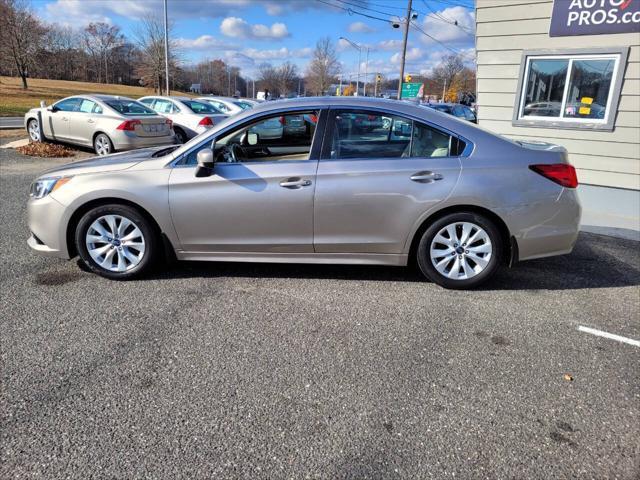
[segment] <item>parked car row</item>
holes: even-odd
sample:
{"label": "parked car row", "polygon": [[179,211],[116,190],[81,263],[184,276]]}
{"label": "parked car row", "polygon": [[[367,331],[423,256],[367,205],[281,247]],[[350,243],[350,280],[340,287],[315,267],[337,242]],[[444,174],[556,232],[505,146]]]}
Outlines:
{"label": "parked car row", "polygon": [[196,99],[179,96],[146,96],[137,100],[119,96],[95,94],[68,97],[48,106],[41,102],[41,107],[32,109],[25,114],[24,125],[32,141],[50,140],[92,148],[99,155],[105,155],[118,151],[185,142],[209,129],[226,118],[253,107],[256,103],[249,100],[219,97],[201,97]]}

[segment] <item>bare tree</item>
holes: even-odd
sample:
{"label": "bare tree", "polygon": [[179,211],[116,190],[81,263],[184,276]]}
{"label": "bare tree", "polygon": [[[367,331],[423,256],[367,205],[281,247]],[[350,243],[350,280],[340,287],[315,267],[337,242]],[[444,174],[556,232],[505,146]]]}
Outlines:
{"label": "bare tree", "polygon": [[272,95],[279,94],[280,81],[279,76],[278,70],[269,63],[263,63],[258,66],[258,76],[259,86],[262,90],[267,91]]}
{"label": "bare tree", "polygon": [[23,0],[0,0],[0,16],[3,20],[3,25],[0,29],[0,57],[10,59],[15,65],[18,74],[21,78],[24,90],[28,88],[27,80],[29,69],[34,61],[42,40],[45,30],[43,26],[28,8],[28,4]]}
{"label": "bare tree", "polygon": [[[108,83],[109,62],[115,49],[124,44],[124,38],[118,26],[101,22],[91,23],[84,29],[84,42],[87,50],[94,60],[98,77],[98,83],[103,77],[104,83]],[[104,65],[104,77],[101,74]]]}
{"label": "bare tree", "polygon": [[286,95],[293,90],[296,82],[298,78],[297,75],[297,69],[296,65],[291,63],[287,61],[282,64],[277,70],[278,82],[278,88],[280,95]]}
{"label": "bare tree", "polygon": [[[148,17],[142,20],[140,28],[136,34],[136,39],[139,49],[141,50],[140,61],[137,71],[140,77],[141,83],[147,86],[153,86],[160,95],[163,91],[165,72],[164,27],[163,20],[158,16],[154,17]],[[169,25],[169,75],[175,82],[178,70],[179,56],[178,48],[175,41],[171,37],[171,25]]]}
{"label": "bare tree", "polygon": [[433,79],[440,84],[444,84],[448,86],[452,85],[457,76],[465,69],[464,64],[459,55],[450,54],[444,57],[440,63],[433,70]]}
{"label": "bare tree", "polygon": [[335,80],[336,75],[340,72],[340,67],[335,47],[329,37],[318,40],[311,60],[307,69],[307,83],[308,87],[315,95],[324,95]]}

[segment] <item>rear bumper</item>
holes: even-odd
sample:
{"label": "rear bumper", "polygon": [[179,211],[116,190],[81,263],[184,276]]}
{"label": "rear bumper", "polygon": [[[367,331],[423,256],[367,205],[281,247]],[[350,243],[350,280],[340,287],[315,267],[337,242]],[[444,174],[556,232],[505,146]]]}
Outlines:
{"label": "rear bumper", "polygon": [[122,151],[142,148],[175,144],[175,134],[155,137],[143,137],[137,136],[134,132],[124,131],[117,131],[111,139],[116,151]]}
{"label": "rear bumper", "polygon": [[519,260],[526,260],[566,254],[572,251],[578,237],[582,209],[578,199],[576,190],[564,188],[555,202],[548,202],[529,205],[502,211],[498,210],[498,214],[506,220],[510,231],[517,243]]}

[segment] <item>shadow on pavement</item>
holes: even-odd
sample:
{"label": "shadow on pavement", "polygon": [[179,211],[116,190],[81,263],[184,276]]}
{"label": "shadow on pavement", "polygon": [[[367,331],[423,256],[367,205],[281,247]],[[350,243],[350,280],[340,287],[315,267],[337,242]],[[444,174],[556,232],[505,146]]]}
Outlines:
{"label": "shadow on pavement", "polygon": [[[582,232],[572,254],[518,263],[512,268],[502,268],[490,282],[480,290],[526,290],[545,289],[552,290],[619,287],[640,285],[640,243],[632,241]],[[367,281],[420,282],[424,279],[415,268],[345,265],[281,264],[213,262],[178,262],[167,270],[151,275],[153,279],[168,279],[199,277],[209,278],[222,277],[333,279]]]}

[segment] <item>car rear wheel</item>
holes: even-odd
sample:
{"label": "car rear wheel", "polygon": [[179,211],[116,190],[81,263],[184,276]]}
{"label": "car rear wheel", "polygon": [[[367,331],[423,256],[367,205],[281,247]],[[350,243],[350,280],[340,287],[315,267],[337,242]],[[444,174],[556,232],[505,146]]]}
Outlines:
{"label": "car rear wheel", "polygon": [[109,137],[105,133],[101,133],[95,136],[94,143],[94,147],[95,153],[101,156],[111,154],[114,150],[113,145]]}
{"label": "car rear wheel", "polygon": [[32,119],[28,122],[27,126],[29,137],[32,142],[39,142],[41,141],[41,137],[39,124],[37,120],[36,119]]}
{"label": "car rear wheel", "polygon": [[176,140],[178,144],[183,144],[187,142],[187,137],[185,133],[182,129],[174,127],[175,132]]}
{"label": "car rear wheel", "polygon": [[495,224],[485,216],[469,212],[461,212],[447,215],[433,223],[424,233],[418,246],[417,259],[420,270],[424,275],[437,284],[450,289],[466,289],[473,288],[485,282],[498,270],[503,254],[503,242],[499,231]]}
{"label": "car rear wheel", "polygon": [[102,276],[112,279],[129,279],[140,275],[148,271],[153,263],[157,248],[157,238],[150,222],[134,208],[127,206],[114,204],[97,207],[86,213],[81,219],[77,227],[75,237],[76,247],[81,259],[90,270]]}

